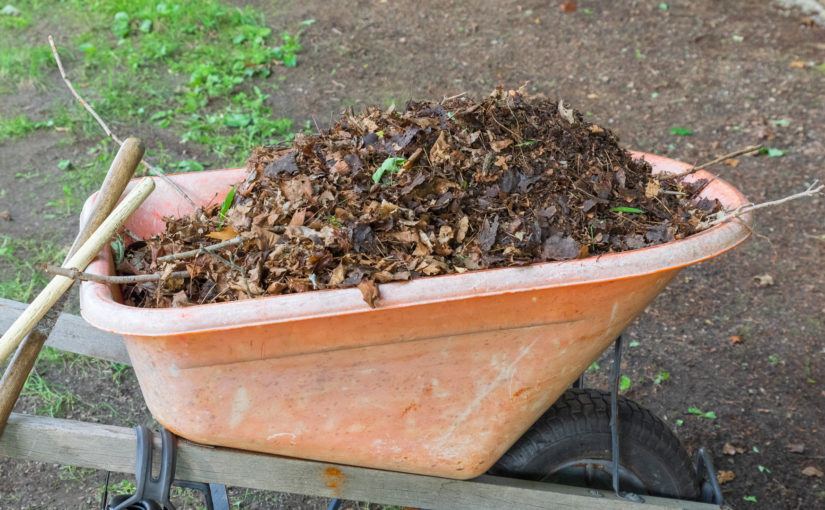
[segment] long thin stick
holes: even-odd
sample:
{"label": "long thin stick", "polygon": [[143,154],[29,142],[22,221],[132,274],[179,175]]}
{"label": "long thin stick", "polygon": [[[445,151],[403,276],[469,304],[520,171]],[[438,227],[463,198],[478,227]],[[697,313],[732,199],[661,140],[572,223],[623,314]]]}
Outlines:
{"label": "long thin stick", "polygon": [[[54,42],[53,37],[49,34],[48,39],[61,76],[70,91],[80,104],[91,114],[107,135],[120,145],[124,143],[117,135],[113,133],[107,125],[91,106],[91,105],[82,98],[73,86],[66,74]],[[161,178],[181,195],[191,206],[196,207],[195,202],[173,181],[161,170],[142,159],[140,163],[144,165],[150,173]]]}
{"label": "long thin stick", "polygon": [[157,261],[161,262],[165,262],[193,257],[206,252],[219,249],[223,247],[243,243],[243,238],[239,236],[232,239],[215,244],[201,247],[200,248],[174,254],[162,256],[157,258]]}
{"label": "long thin stick", "polygon": [[702,225],[700,229],[705,229],[717,224],[761,208],[778,205],[789,201],[804,197],[816,195],[825,189],[825,185],[817,185],[818,181],[815,180],[806,190],[783,198],[758,204],[749,203],[738,207],[730,211],[721,211],[715,214],[716,218]]}
{"label": "long thin stick", "polygon": [[679,173],[666,175],[658,178],[660,180],[666,180],[680,178],[700,170],[707,168],[731,158],[752,153],[761,149],[763,145],[755,145],[753,146],[749,146],[744,148],[722,156],[698,166],[693,167],[686,171]]}
{"label": "long thin stick", "polygon": [[[48,265],[43,268],[45,272],[56,275],[64,276],[73,280],[90,281],[107,284],[124,284],[159,281],[165,278],[163,273],[157,273],[122,276],[108,276],[89,273],[81,271],[75,268],[68,268]],[[167,278],[184,278],[190,276],[187,270],[172,272]]]}
{"label": "long thin stick", "polygon": [[[146,177],[136,185],[133,189],[75,253],[65,265],[71,267],[85,268],[94,258],[102,247],[125,221],[140,205],[154,189],[154,181],[150,178]],[[56,275],[0,338],[0,362],[6,359],[16,348],[23,339],[54,304],[73,284],[73,280]]]}

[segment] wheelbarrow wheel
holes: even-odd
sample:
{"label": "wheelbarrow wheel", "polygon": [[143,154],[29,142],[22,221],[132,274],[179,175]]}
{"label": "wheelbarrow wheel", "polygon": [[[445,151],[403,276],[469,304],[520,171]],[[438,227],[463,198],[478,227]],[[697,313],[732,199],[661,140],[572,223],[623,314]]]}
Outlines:
{"label": "wheelbarrow wheel", "polygon": [[[608,490],[612,488],[612,473],[610,427],[610,396],[608,392],[590,389],[569,389],[504,455],[489,472],[494,475],[572,485]],[[618,400],[620,447],[620,489],[638,494],[695,500],[700,496],[700,483],[689,457],[678,439],[662,420],[632,401],[620,396]]]}

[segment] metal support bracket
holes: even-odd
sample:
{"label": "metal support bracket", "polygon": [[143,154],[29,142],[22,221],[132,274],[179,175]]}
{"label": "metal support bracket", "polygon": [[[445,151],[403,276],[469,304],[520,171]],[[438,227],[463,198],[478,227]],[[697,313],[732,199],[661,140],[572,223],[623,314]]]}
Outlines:
{"label": "metal support bracket", "polygon": [[710,456],[703,446],[698,451],[696,466],[697,477],[702,481],[700,498],[699,500],[703,502],[719,505],[724,505],[724,500],[718,478]]}
{"label": "metal support bracket", "polygon": [[621,491],[619,485],[619,469],[620,447],[618,428],[618,398],[619,384],[621,369],[622,337],[620,334],[615,341],[614,346],[614,357],[611,375],[610,388],[611,402],[610,419],[612,466],[612,482],[614,491],[617,496],[626,500],[638,503],[644,503],[644,499],[640,496],[634,493]]}
{"label": "metal support bracket", "polygon": [[131,495],[120,495],[113,497],[105,507],[109,510],[176,510],[169,498],[172,484],[201,491],[205,497],[207,510],[229,510],[229,503],[225,486],[174,480],[176,457],[176,436],[166,429],[161,429],[161,455],[160,470],[157,477],[152,477],[153,457],[153,434],[149,428],[139,425],[136,429],[137,439],[137,449],[135,475],[136,479],[136,492]]}

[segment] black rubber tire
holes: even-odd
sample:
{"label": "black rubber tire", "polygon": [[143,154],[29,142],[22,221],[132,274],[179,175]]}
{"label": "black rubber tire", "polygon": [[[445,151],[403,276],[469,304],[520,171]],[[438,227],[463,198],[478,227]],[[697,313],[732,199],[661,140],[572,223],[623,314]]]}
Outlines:
{"label": "black rubber tire", "polygon": [[[507,477],[587,486],[583,475],[573,480],[559,478],[577,470],[584,471],[583,467],[577,467],[577,460],[593,460],[604,461],[599,473],[598,488],[609,489],[610,443],[610,397],[608,392],[590,389],[569,389],[504,455],[490,470],[490,474]],[[677,437],[660,419],[634,402],[620,396],[618,400],[620,440],[620,467],[625,474],[626,481],[635,479],[636,487],[620,486],[621,490],[635,489],[635,493],[691,500],[696,500],[700,494],[700,484],[690,459]],[[590,475],[593,482],[592,465]]]}

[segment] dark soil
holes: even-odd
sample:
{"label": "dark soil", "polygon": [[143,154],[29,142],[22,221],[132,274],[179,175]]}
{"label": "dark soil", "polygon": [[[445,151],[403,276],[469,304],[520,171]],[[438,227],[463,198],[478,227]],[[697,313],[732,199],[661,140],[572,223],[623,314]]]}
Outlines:
{"label": "dark soil", "polygon": [[[331,126],[344,107],[395,102],[401,107],[406,99],[449,96],[465,91],[478,98],[490,92],[496,83],[533,88],[595,113],[589,120],[620,133],[624,146],[696,163],[756,142],[790,151],[780,158],[742,157],[736,166],[720,166],[715,171],[758,203],[802,190],[814,177],[825,181],[825,75],[816,67],[825,61],[825,29],[810,24],[802,13],[782,11],[765,0],[670,2],[666,12],[655,2],[578,2],[578,12],[563,15],[556,2],[443,3],[357,2],[344,5],[307,0],[290,4],[279,13],[293,23],[309,18],[318,20],[302,41],[306,49],[294,74],[270,99],[275,110],[298,121],[315,118],[321,127]],[[692,455],[706,445],[718,469],[731,472],[721,489],[732,508],[811,509],[825,506],[825,481],[803,473],[809,466],[825,471],[825,271],[825,200],[818,198],[758,212],[753,239],[730,253],[684,271],[628,330],[624,372],[633,382],[625,394],[668,422]],[[95,505],[106,473],[94,472],[71,478],[57,465],[0,460],[2,508],[88,508]],[[33,205],[32,196],[60,196],[60,184],[52,181],[50,193],[33,181],[15,177],[18,171],[39,170],[44,156],[57,161],[89,148],[92,141],[62,147],[50,136],[0,145],[1,207],[22,220]],[[88,408],[123,399],[131,404],[105,416],[77,410],[71,414],[117,424],[150,423],[133,376],[117,385],[94,369],[78,374],[57,366],[41,374],[82,390]],[[326,500],[271,495],[237,489],[231,495],[246,508],[325,508]],[[30,90],[0,102],[0,113],[11,116],[13,104],[35,104],[65,93],[56,73],[47,92]],[[605,388],[609,362],[600,359],[599,369],[588,372],[586,386]],[[14,225],[15,232],[39,233],[34,221]],[[690,138],[670,135],[673,125],[692,129]],[[23,399],[15,410],[34,413],[33,401]],[[687,412],[690,408],[714,412],[716,420]],[[136,125],[134,132],[148,139],[150,130]],[[753,278],[770,274],[773,285]],[[770,121],[788,119],[787,127]],[[271,2],[259,2],[265,12]]]}
{"label": "dark soil", "polygon": [[[463,97],[432,103],[408,102],[403,112],[373,107],[358,115],[350,111],[331,129],[313,136],[299,136],[290,148],[260,147],[249,158],[247,178],[222,203],[198,209],[186,218],[168,219],[166,232],[130,247],[119,267],[121,273],[155,272],[161,274],[186,271],[187,277],[131,285],[124,294],[130,304],[154,307],[183,306],[357,285],[373,308],[380,293],[375,281],[382,283],[443,274],[577,258],[656,245],[693,234],[721,207],[714,201],[694,197],[707,184],[703,179],[687,184],[672,178],[654,177],[649,163],[634,161],[611,131],[583,120],[581,113],[554,101],[499,87],[482,103]],[[240,242],[191,257],[163,261],[164,257],[240,237]]]}

